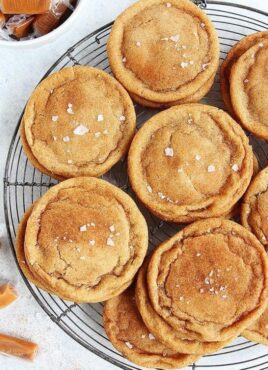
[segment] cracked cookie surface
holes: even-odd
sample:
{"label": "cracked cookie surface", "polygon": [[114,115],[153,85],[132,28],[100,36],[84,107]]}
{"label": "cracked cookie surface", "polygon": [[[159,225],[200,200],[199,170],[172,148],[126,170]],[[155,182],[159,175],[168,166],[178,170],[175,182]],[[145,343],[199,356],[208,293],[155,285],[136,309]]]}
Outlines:
{"label": "cracked cookie surface", "polygon": [[141,366],[164,369],[179,368],[183,367],[197,360],[200,356],[181,354],[170,349],[156,339],[149,331],[143,322],[135,302],[134,286],[132,286],[120,295],[110,300],[105,303],[103,318],[104,322],[104,328],[113,345],[128,359]]}
{"label": "cracked cookie surface", "polygon": [[268,178],[268,167],[259,172],[256,176],[251,183],[243,199],[242,207],[241,212],[241,219],[243,226],[250,230],[259,240],[267,249],[268,241]]}
{"label": "cracked cookie surface", "polygon": [[191,2],[187,0],[172,0],[168,2],[161,0],[147,0],[138,2],[131,6],[118,17],[113,26],[108,43],[108,55],[111,67],[116,77],[128,91],[145,100],[156,103],[169,103],[174,102],[194,94],[215,74],[219,61],[219,44],[216,32],[212,23],[204,12]]}
{"label": "cracked cookie surface", "polygon": [[255,135],[268,141],[268,112],[267,108],[268,100],[267,90],[268,80],[267,73],[268,51],[268,39],[266,38],[250,48],[244,53],[232,67],[230,81],[230,89],[232,104],[235,113],[244,127]]}
{"label": "cracked cookie surface", "polygon": [[226,113],[214,107],[197,104],[189,104],[171,108],[156,115],[145,123],[134,138],[129,151],[128,162],[128,170],[132,188],[144,204],[155,214],[163,219],[176,222],[190,222],[197,219],[224,215],[241,198],[247,187],[251,178],[253,169],[253,155],[246,136],[240,126]]}
{"label": "cracked cookie surface", "polygon": [[132,199],[121,190],[102,180],[91,178],[77,178],[64,181],[49,190],[35,205],[27,223],[25,236],[24,251],[28,266],[32,273],[48,287],[57,294],[65,296],[76,302],[97,302],[105,300],[117,294],[128,286],[142,263],[147,250],[148,242],[148,234],[146,222]]}
{"label": "cracked cookie surface", "polygon": [[267,258],[264,248],[254,235],[241,226],[231,221],[220,219],[208,219],[193,223],[157,248],[154,252],[148,266],[147,276],[149,296],[155,311],[169,323],[174,328],[188,330],[207,341],[222,341],[238,335],[263,313],[267,305]]}
{"label": "cracked cookie surface", "polygon": [[144,263],[138,274],[136,286],[136,303],[143,320],[147,327],[155,336],[157,338],[168,347],[183,353],[193,353],[202,355],[217,352],[233,340],[233,338],[227,341],[219,342],[207,342],[195,340],[190,340],[191,334],[182,327],[178,330],[176,330],[165,321],[154,309],[150,301],[148,293],[146,276],[147,270],[147,263]]}
{"label": "cracked cookie surface", "polygon": [[136,127],[136,118],[133,103],[125,90],[115,79],[104,72],[95,68],[79,66],[67,68],[53,74],[40,83],[30,98],[24,114],[24,129],[28,147],[25,145],[26,155],[30,149],[32,155],[40,165],[51,173],[61,177],[99,176],[108,171],[127,151]]}

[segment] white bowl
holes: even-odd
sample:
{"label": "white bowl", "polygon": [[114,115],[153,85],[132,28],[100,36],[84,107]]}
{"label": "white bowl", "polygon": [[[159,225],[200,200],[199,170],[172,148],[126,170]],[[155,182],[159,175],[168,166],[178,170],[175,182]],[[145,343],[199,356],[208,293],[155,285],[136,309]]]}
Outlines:
{"label": "white bowl", "polygon": [[74,10],[70,16],[59,26],[52,31],[45,35],[34,39],[21,41],[12,41],[0,40],[0,48],[5,47],[16,49],[27,48],[35,48],[41,46],[46,45],[58,37],[63,34],[69,29],[73,22],[77,19],[86,0],[78,0],[77,4]]}

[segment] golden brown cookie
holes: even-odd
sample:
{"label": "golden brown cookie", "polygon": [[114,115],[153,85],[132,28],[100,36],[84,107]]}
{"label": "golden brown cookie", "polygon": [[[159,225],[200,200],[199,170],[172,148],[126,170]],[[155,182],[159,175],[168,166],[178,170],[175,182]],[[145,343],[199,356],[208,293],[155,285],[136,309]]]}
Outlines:
{"label": "golden brown cookie", "polygon": [[268,168],[266,167],[254,178],[249,187],[243,199],[241,211],[241,219],[243,226],[250,230],[253,234],[254,233],[261,243],[267,248],[268,242]]}
{"label": "golden brown cookie", "polygon": [[268,83],[267,71],[268,51],[268,39],[265,39],[249,49],[239,58],[232,68],[230,79],[230,89],[232,104],[235,113],[244,127],[255,135],[268,141],[268,111],[267,107],[268,101],[267,89]]}
{"label": "golden brown cookie", "polygon": [[264,311],[267,306],[267,290],[268,276],[267,269],[268,263],[264,248],[254,235],[246,229],[232,221],[221,219],[208,219],[193,223],[157,248],[154,252],[148,266],[147,276],[149,296],[156,312],[176,330],[188,330],[192,338],[193,332],[205,341],[222,341],[238,335],[259,317]]}
{"label": "golden brown cookie", "polygon": [[67,180],[55,186],[39,199],[28,220],[25,236],[24,251],[28,266],[32,273],[55,293],[60,296],[68,296],[73,302],[98,302],[108,299],[124,290],[130,283],[141,264],[147,251],[148,241],[148,234],[146,222],[132,199],[120,189],[102,180],[84,177]]}
{"label": "golden brown cookie", "polygon": [[110,64],[113,72],[116,77],[131,94],[135,94],[139,99],[163,105],[172,103],[195,94],[216,72],[219,62],[219,44],[217,34],[212,23],[205,13],[189,0],[172,0],[168,2],[161,0],[143,0],[136,3],[123,12],[117,19],[112,28],[107,47]]}
{"label": "golden brown cookie", "polygon": [[37,160],[34,156],[29,145],[28,144],[25,133],[24,121],[22,117],[22,120],[20,126],[20,137],[22,146],[25,152],[28,159],[33,166],[41,172],[48,176],[52,177],[60,181],[64,180],[66,178],[57,175],[49,171],[37,161]]}
{"label": "golden brown cookie", "polygon": [[197,104],[191,104],[173,107],[158,114],[147,121],[134,138],[129,151],[128,162],[128,169],[131,185],[136,194],[150,211],[165,220],[176,222],[190,222],[198,219],[224,215],[241,198],[249,183],[252,175],[253,157],[251,148],[248,143],[248,139],[241,128],[227,113],[214,107]]}
{"label": "golden brown cookie", "polygon": [[263,39],[268,37],[268,31],[262,32],[257,32],[247,36],[243,38],[238,42],[231,48],[221,66],[220,71],[220,84],[222,96],[226,107],[231,115],[235,116],[233,109],[231,100],[230,95],[230,79],[231,71],[232,67],[239,58],[245,52],[251,47]]}
{"label": "golden brown cookie", "polygon": [[[23,273],[27,280],[35,285],[51,294],[55,293],[50,286],[40,279],[38,275],[31,271],[28,265],[24,250],[24,245],[25,233],[27,225],[28,218],[29,218],[33,208],[32,205],[25,213],[19,225],[16,236],[16,255],[18,263]],[[124,286],[119,289],[117,293],[119,294],[131,284],[131,280],[124,285]],[[72,297],[71,297],[57,293],[59,297],[65,300],[72,300]],[[114,295],[113,293],[111,297]]]}
{"label": "golden brown cookie", "polygon": [[152,368],[169,369],[177,369],[188,365],[196,361],[201,356],[182,354],[170,349],[155,338],[149,331],[143,322],[135,303],[134,285],[130,288],[120,295],[111,299],[105,303],[103,317],[105,331],[115,348],[131,361],[141,366]]}
{"label": "golden brown cookie", "polygon": [[45,168],[48,172],[60,177],[99,176],[106,172],[125,155],[134,134],[136,123],[134,107],[130,97],[121,85],[112,77],[100,70],[90,67],[79,66],[75,67],[65,68],[51,75],[41,82],[31,96],[27,104],[24,115],[24,122],[25,136],[29,149],[25,146],[26,154],[30,152],[29,159],[33,156],[40,165],[39,169]]}
{"label": "golden brown cookie", "polygon": [[266,309],[262,315],[251,325],[245,330],[243,331],[242,335],[249,340],[255,342],[266,345],[268,345],[268,310],[266,307]]}
{"label": "golden brown cookie", "polygon": [[234,339],[222,342],[205,342],[194,340],[183,339],[184,335],[189,337],[189,331],[187,331],[182,328],[178,331],[171,326],[159,315],[156,312],[153,308],[148,295],[146,276],[147,267],[144,263],[142,267],[139,271],[136,286],[136,303],[143,320],[148,329],[152,332],[154,336],[168,347],[183,353],[193,353],[202,355],[218,351]]}

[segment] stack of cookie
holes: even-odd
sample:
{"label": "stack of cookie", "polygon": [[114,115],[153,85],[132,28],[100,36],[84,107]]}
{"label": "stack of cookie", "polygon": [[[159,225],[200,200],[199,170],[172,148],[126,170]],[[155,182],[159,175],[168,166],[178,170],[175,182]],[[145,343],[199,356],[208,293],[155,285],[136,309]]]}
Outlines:
{"label": "stack of cookie", "polygon": [[266,254],[260,242],[247,230],[234,222],[221,219],[208,219],[193,223],[155,249],[151,257],[139,272],[136,285],[135,300],[131,290],[107,302],[104,311],[104,324],[107,334],[114,345],[128,358],[140,365],[167,368],[182,366],[205,354],[219,350],[241,333],[263,313],[267,305],[268,279],[267,270],[268,266]]}
{"label": "stack of cookie", "polygon": [[171,106],[183,103],[199,101],[209,90],[212,86],[219,62],[219,44],[217,34],[211,21],[202,10],[188,0],[148,0],[137,2],[118,17],[113,26],[108,43],[108,54],[110,65],[115,76],[129,92],[132,98],[140,104],[151,107]]}
{"label": "stack of cookie", "polygon": [[17,258],[24,275],[37,286],[64,299],[76,302],[98,302],[106,300],[121,293],[129,286],[142,263],[146,253],[148,244],[148,235],[146,222],[132,199],[122,191],[109,183],[95,178],[84,177],[67,180],[50,189],[44,196],[40,198],[26,214],[19,227],[16,243]]}
{"label": "stack of cookie", "polygon": [[262,139],[268,140],[267,107],[268,100],[267,97],[267,86],[268,82],[267,77],[268,41],[268,31],[263,32],[258,32],[248,36],[239,41],[229,52],[222,65],[220,76],[222,96],[226,106],[229,111],[246,129]]}

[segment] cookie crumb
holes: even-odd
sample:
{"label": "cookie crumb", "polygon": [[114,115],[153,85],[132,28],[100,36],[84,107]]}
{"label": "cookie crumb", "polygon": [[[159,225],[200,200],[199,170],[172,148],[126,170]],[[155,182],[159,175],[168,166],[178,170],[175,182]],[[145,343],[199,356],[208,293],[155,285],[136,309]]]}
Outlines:
{"label": "cookie crumb", "polygon": [[173,157],[174,153],[173,148],[169,147],[165,148],[165,155],[169,157]]}

